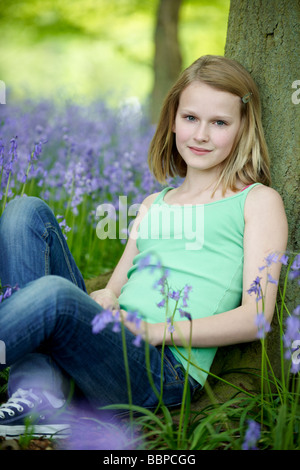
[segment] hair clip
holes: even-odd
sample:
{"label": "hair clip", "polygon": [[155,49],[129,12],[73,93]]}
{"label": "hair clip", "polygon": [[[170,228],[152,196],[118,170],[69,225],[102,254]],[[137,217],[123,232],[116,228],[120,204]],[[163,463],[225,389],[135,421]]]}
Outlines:
{"label": "hair clip", "polygon": [[252,94],[252,92],[248,92],[248,93],[244,95],[241,99],[242,99],[242,102],[246,104],[247,103],[251,100]]}

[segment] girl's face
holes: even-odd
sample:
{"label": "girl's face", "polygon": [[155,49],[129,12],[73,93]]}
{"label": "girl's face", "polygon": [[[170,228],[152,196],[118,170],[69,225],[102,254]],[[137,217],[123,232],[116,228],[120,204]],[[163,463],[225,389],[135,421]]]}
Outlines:
{"label": "girl's face", "polygon": [[230,93],[218,90],[203,83],[195,81],[185,88],[181,95],[173,129],[175,135],[177,148],[179,153],[186,163],[189,171],[199,170],[214,171],[219,170],[221,165],[230,153],[241,123],[241,98]]}

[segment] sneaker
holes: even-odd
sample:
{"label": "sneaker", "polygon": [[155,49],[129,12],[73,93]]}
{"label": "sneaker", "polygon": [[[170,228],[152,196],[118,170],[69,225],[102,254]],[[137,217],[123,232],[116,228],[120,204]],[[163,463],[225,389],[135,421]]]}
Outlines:
{"label": "sneaker", "polygon": [[39,393],[28,390],[18,389],[11,397],[8,401],[0,406],[0,435],[6,438],[15,439],[19,438],[21,435],[28,434],[33,438],[43,437],[48,438],[67,438],[70,434],[70,425],[63,422],[64,400],[60,400],[54,397],[50,394],[46,392]]}

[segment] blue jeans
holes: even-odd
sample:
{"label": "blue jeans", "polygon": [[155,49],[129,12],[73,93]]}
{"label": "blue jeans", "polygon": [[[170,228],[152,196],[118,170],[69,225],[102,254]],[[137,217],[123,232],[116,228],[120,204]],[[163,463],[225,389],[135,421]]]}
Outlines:
{"label": "blue jeans", "polygon": [[[0,220],[0,278],[3,286],[19,284],[20,289],[0,304],[0,340],[4,341],[6,348],[6,365],[0,365],[2,369],[10,365],[9,395],[20,387],[26,389],[30,388],[47,389],[59,397],[64,397],[71,377],[74,381],[78,390],[93,407],[128,403],[128,396],[121,334],[114,332],[108,327],[98,334],[93,334],[91,326],[92,319],[103,309],[87,293],[83,278],[77,267],[54,215],[46,203],[37,198],[25,197],[15,199],[8,204]],[[157,397],[149,383],[145,357],[145,342],[140,348],[131,344],[135,336],[125,328],[131,382],[132,400],[135,405],[151,408],[157,405]],[[184,380],[184,372],[167,347],[163,359],[163,403],[168,406],[181,404]],[[150,357],[151,372],[156,388],[160,391],[161,371],[161,349],[148,344]],[[191,377],[189,383],[192,395],[200,386]]]}

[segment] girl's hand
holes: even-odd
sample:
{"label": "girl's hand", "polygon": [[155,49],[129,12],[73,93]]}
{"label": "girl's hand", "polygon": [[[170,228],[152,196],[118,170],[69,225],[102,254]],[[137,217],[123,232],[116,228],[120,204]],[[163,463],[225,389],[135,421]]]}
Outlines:
{"label": "girl's hand", "polygon": [[164,324],[162,323],[154,324],[146,322],[140,319],[132,319],[130,314],[124,310],[118,309],[113,312],[120,314],[120,319],[126,327],[129,330],[136,336],[140,336],[151,345],[156,346],[162,344],[163,336]]}
{"label": "girl's hand", "polygon": [[92,292],[89,296],[105,309],[118,309],[119,307],[118,299],[117,298],[113,291],[110,289],[104,288],[106,289],[102,289]]}

